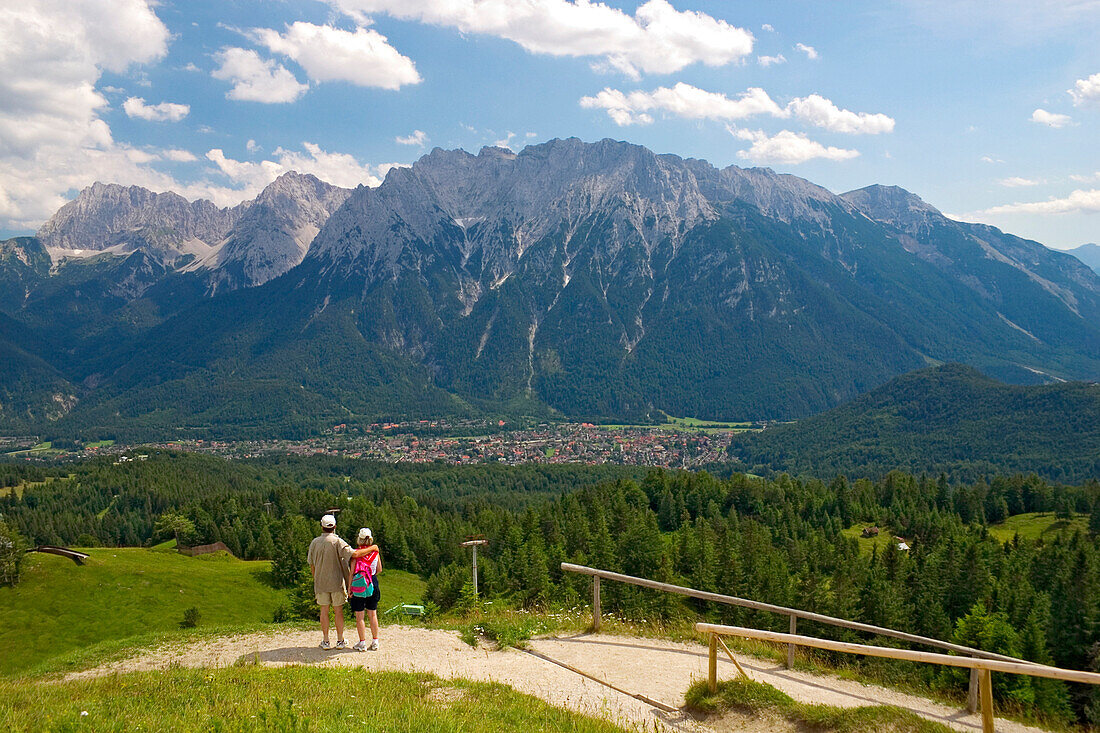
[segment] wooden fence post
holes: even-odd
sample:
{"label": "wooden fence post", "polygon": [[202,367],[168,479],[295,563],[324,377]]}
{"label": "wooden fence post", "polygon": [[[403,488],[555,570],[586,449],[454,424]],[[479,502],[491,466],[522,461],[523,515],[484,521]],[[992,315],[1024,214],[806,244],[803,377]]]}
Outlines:
{"label": "wooden fence post", "polygon": [[[795,649],[796,645],[792,643],[788,644],[786,666],[787,670],[793,668]],[[790,615],[789,630],[790,635],[796,634],[797,630],[797,616],[793,614]]]}
{"label": "wooden fence post", "polygon": [[598,632],[600,627],[601,611],[600,586],[600,576],[593,576],[593,631]]}
{"label": "wooden fence post", "polygon": [[981,678],[981,702],[983,733],[994,733],[994,724],[991,671],[987,669],[982,669],[980,674]]}
{"label": "wooden fence post", "polygon": [[977,712],[979,708],[979,670],[976,668],[971,668],[967,702],[967,711],[972,714]]}
{"label": "wooden fence post", "polygon": [[709,647],[708,676],[709,689],[712,694],[717,693],[717,663],[718,635],[712,632],[710,635]]}

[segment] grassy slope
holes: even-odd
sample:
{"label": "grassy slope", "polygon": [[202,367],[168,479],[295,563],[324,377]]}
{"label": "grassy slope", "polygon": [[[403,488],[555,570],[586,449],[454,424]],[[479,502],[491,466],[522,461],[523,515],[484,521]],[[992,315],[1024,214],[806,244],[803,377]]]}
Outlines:
{"label": "grassy slope", "polygon": [[559,709],[499,684],[439,680],[431,675],[294,666],[276,669],[244,667],[143,673],[66,683],[0,681],[0,725],[6,730],[72,730],[275,731],[454,731],[479,730],[500,731],[564,730],[586,733],[610,733],[623,730],[615,725]]}
{"label": "grassy slope", "polygon": [[[270,564],[265,561],[247,562],[220,555],[189,558],[175,553],[134,548],[89,549],[91,557],[83,568],[59,556],[31,554],[23,580],[17,587],[0,589],[0,675],[24,672],[49,659],[99,644],[138,636],[177,631],[185,609],[199,608],[201,629],[262,624],[271,620],[274,608],[287,600],[287,594],[270,586]],[[381,577],[384,607],[420,599],[424,584],[414,575],[386,569]]]}
{"label": "grassy slope", "polygon": [[[8,495],[14,491],[17,496],[21,498],[25,489],[32,488],[46,484],[56,480],[68,480],[52,476],[47,476],[44,481],[34,482],[30,482],[26,481],[13,487],[0,487],[0,497]],[[70,474],[69,478],[72,478],[73,474]]]}
{"label": "grassy slope", "polygon": [[1087,530],[1088,524],[1088,515],[1080,514],[1069,520],[1060,520],[1052,513],[1029,513],[1012,516],[1005,521],[989,527],[989,533],[1002,542],[1010,542],[1018,532],[1021,539],[1034,540],[1040,539],[1049,540],[1059,533],[1063,532],[1074,533],[1080,530]]}
{"label": "grassy slope", "polygon": [[868,706],[853,708],[841,708],[825,705],[799,703],[784,693],[768,685],[748,680],[736,679],[719,683],[717,694],[710,694],[705,681],[696,682],[686,693],[687,708],[719,717],[727,711],[741,712],[758,718],[761,714],[771,714],[784,719],[796,730],[812,730],[821,733],[868,733],[880,731],[892,731],[896,733],[945,733],[951,729],[941,724],[924,719],[911,712],[888,706]]}

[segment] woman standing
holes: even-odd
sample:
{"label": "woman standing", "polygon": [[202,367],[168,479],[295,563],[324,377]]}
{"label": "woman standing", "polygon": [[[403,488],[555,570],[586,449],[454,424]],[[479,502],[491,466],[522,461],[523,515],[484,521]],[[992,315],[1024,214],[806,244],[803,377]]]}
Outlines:
{"label": "woman standing", "polygon": [[[379,647],[379,627],[377,617],[377,609],[380,598],[380,590],[378,582],[378,574],[381,568],[381,562],[379,548],[374,542],[371,529],[364,527],[359,530],[357,541],[358,546],[349,564],[349,575],[348,586],[353,589],[350,601],[352,610],[355,615],[359,641],[353,648],[357,651],[377,651]],[[364,617],[364,612],[369,613],[372,641],[369,648],[366,643]]]}

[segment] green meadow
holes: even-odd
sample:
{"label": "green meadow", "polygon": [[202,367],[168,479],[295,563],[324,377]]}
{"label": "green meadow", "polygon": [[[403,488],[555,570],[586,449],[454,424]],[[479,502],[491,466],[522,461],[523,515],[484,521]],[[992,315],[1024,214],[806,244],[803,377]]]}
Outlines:
{"label": "green meadow", "polygon": [[[275,608],[288,602],[288,593],[272,586],[269,561],[242,561],[222,553],[191,558],[169,551],[163,546],[157,550],[134,548],[101,548],[86,550],[91,556],[84,567],[59,556],[31,553],[22,580],[16,587],[0,587],[0,675],[27,673],[45,664],[62,668],[80,664],[82,659],[148,639],[199,634],[217,630],[242,630],[269,627]],[[417,576],[400,571],[386,569],[381,576],[384,608],[420,599],[425,584]],[[179,629],[185,610],[197,607],[200,617],[197,630],[187,631]]]}
{"label": "green meadow", "polygon": [[[41,486],[51,482],[60,480],[63,481],[67,478],[60,478],[52,476],[47,476],[43,481],[33,482],[25,481],[14,486],[0,487],[0,497],[6,496],[14,492],[17,496],[21,498],[25,489]],[[72,477],[71,473],[68,478]]]}
{"label": "green meadow", "polygon": [[[31,554],[21,584],[0,591],[0,729],[15,731],[125,730],[334,732],[355,729],[383,731],[548,730],[612,733],[622,729],[610,723],[560,709],[501,685],[460,680],[444,681],[432,675],[294,666],[272,669],[244,663],[221,669],[174,669],[59,682],[51,674],[80,669],[148,645],[225,633],[281,628],[270,623],[274,608],[287,602],[287,592],[271,587],[268,561],[244,562],[222,553],[191,558],[172,552],[172,542],[152,548],[101,548],[88,550],[90,558],[84,567],[55,555]],[[425,582],[408,572],[383,570],[383,609],[421,600]],[[197,629],[179,629],[185,609],[197,607],[201,617]],[[308,620],[294,625],[313,626]]]}
{"label": "green meadow", "polygon": [[892,540],[893,542],[894,535],[890,529],[885,527],[879,527],[880,531],[876,537],[868,538],[861,537],[864,528],[872,525],[865,523],[861,523],[852,526],[846,529],[841,530],[841,534],[857,541],[859,545],[861,553],[865,555],[870,555],[875,548],[880,554]]}
{"label": "green meadow", "polygon": [[59,684],[42,680],[0,680],[0,727],[12,731],[107,731],[166,730],[201,733],[209,731],[271,731],[324,733],[354,730],[403,732],[500,731],[575,731],[579,733],[611,733],[624,730],[612,724],[560,709],[496,683],[483,683],[460,680],[443,681],[431,675],[297,666],[274,668],[240,666],[229,668],[136,673]]}
{"label": "green meadow", "polygon": [[989,527],[989,533],[1002,542],[1010,542],[1018,532],[1021,539],[1034,540],[1042,539],[1050,540],[1060,533],[1074,533],[1078,531],[1088,531],[1088,515],[1079,514],[1068,520],[1060,519],[1052,512],[1034,512],[1011,516],[1007,520]]}

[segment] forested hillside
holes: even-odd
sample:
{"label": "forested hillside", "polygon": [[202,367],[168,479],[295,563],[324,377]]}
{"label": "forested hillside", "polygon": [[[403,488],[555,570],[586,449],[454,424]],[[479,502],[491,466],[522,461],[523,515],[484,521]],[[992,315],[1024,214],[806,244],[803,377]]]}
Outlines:
{"label": "forested hillside", "polygon": [[1007,385],[990,378],[968,366],[950,364],[906,374],[844,405],[792,424],[771,426],[761,433],[739,436],[730,448],[733,457],[755,472],[770,470],[819,475],[880,476],[893,469],[938,473],[942,471],[974,479],[992,472],[1033,472],[1052,480],[1079,482],[1100,476],[1100,385],[1081,382],[1034,386]]}
{"label": "forested hillside", "polygon": [[[480,560],[483,592],[511,603],[548,607],[583,603],[590,589],[586,578],[561,574],[559,563],[570,561],[865,621],[1080,669],[1092,668],[1100,635],[1100,482],[1071,486],[1049,483],[1033,475],[998,476],[971,484],[894,472],[877,481],[762,479],[739,474],[723,480],[704,473],[652,471],[644,475],[620,468],[399,467],[331,459],[228,462],[194,455],[155,454],[145,462],[115,464],[105,458],[56,469],[0,468],[2,484],[22,486],[0,498],[3,517],[31,540],[72,543],[140,544],[154,541],[156,519],[179,514],[195,525],[190,541],[222,540],[247,557],[273,557],[275,577],[292,586],[302,575],[305,544],[315,532],[317,516],[334,506],[341,508],[339,529],[347,536],[359,525],[372,526],[391,566],[427,577],[427,598],[445,609],[456,603],[468,578],[469,558],[459,543],[471,534],[483,535],[491,541]],[[697,613],[714,620],[774,628],[785,627],[787,620],[739,609],[689,605],[674,597],[608,584],[603,593],[608,610],[640,619]],[[1056,716],[1086,719],[1095,714],[1089,691],[1017,676],[998,678],[996,695]],[[988,533],[990,524],[1027,512],[1053,512],[1063,519],[1089,514],[1088,530],[1051,532],[1041,542],[1015,538],[1005,544]],[[889,541],[868,552],[843,531],[872,524],[906,540],[907,553]],[[899,668],[897,673],[933,686],[962,689],[966,680],[924,669]],[[848,632],[808,625],[807,633],[848,636]],[[58,480],[35,483],[49,472]]]}

